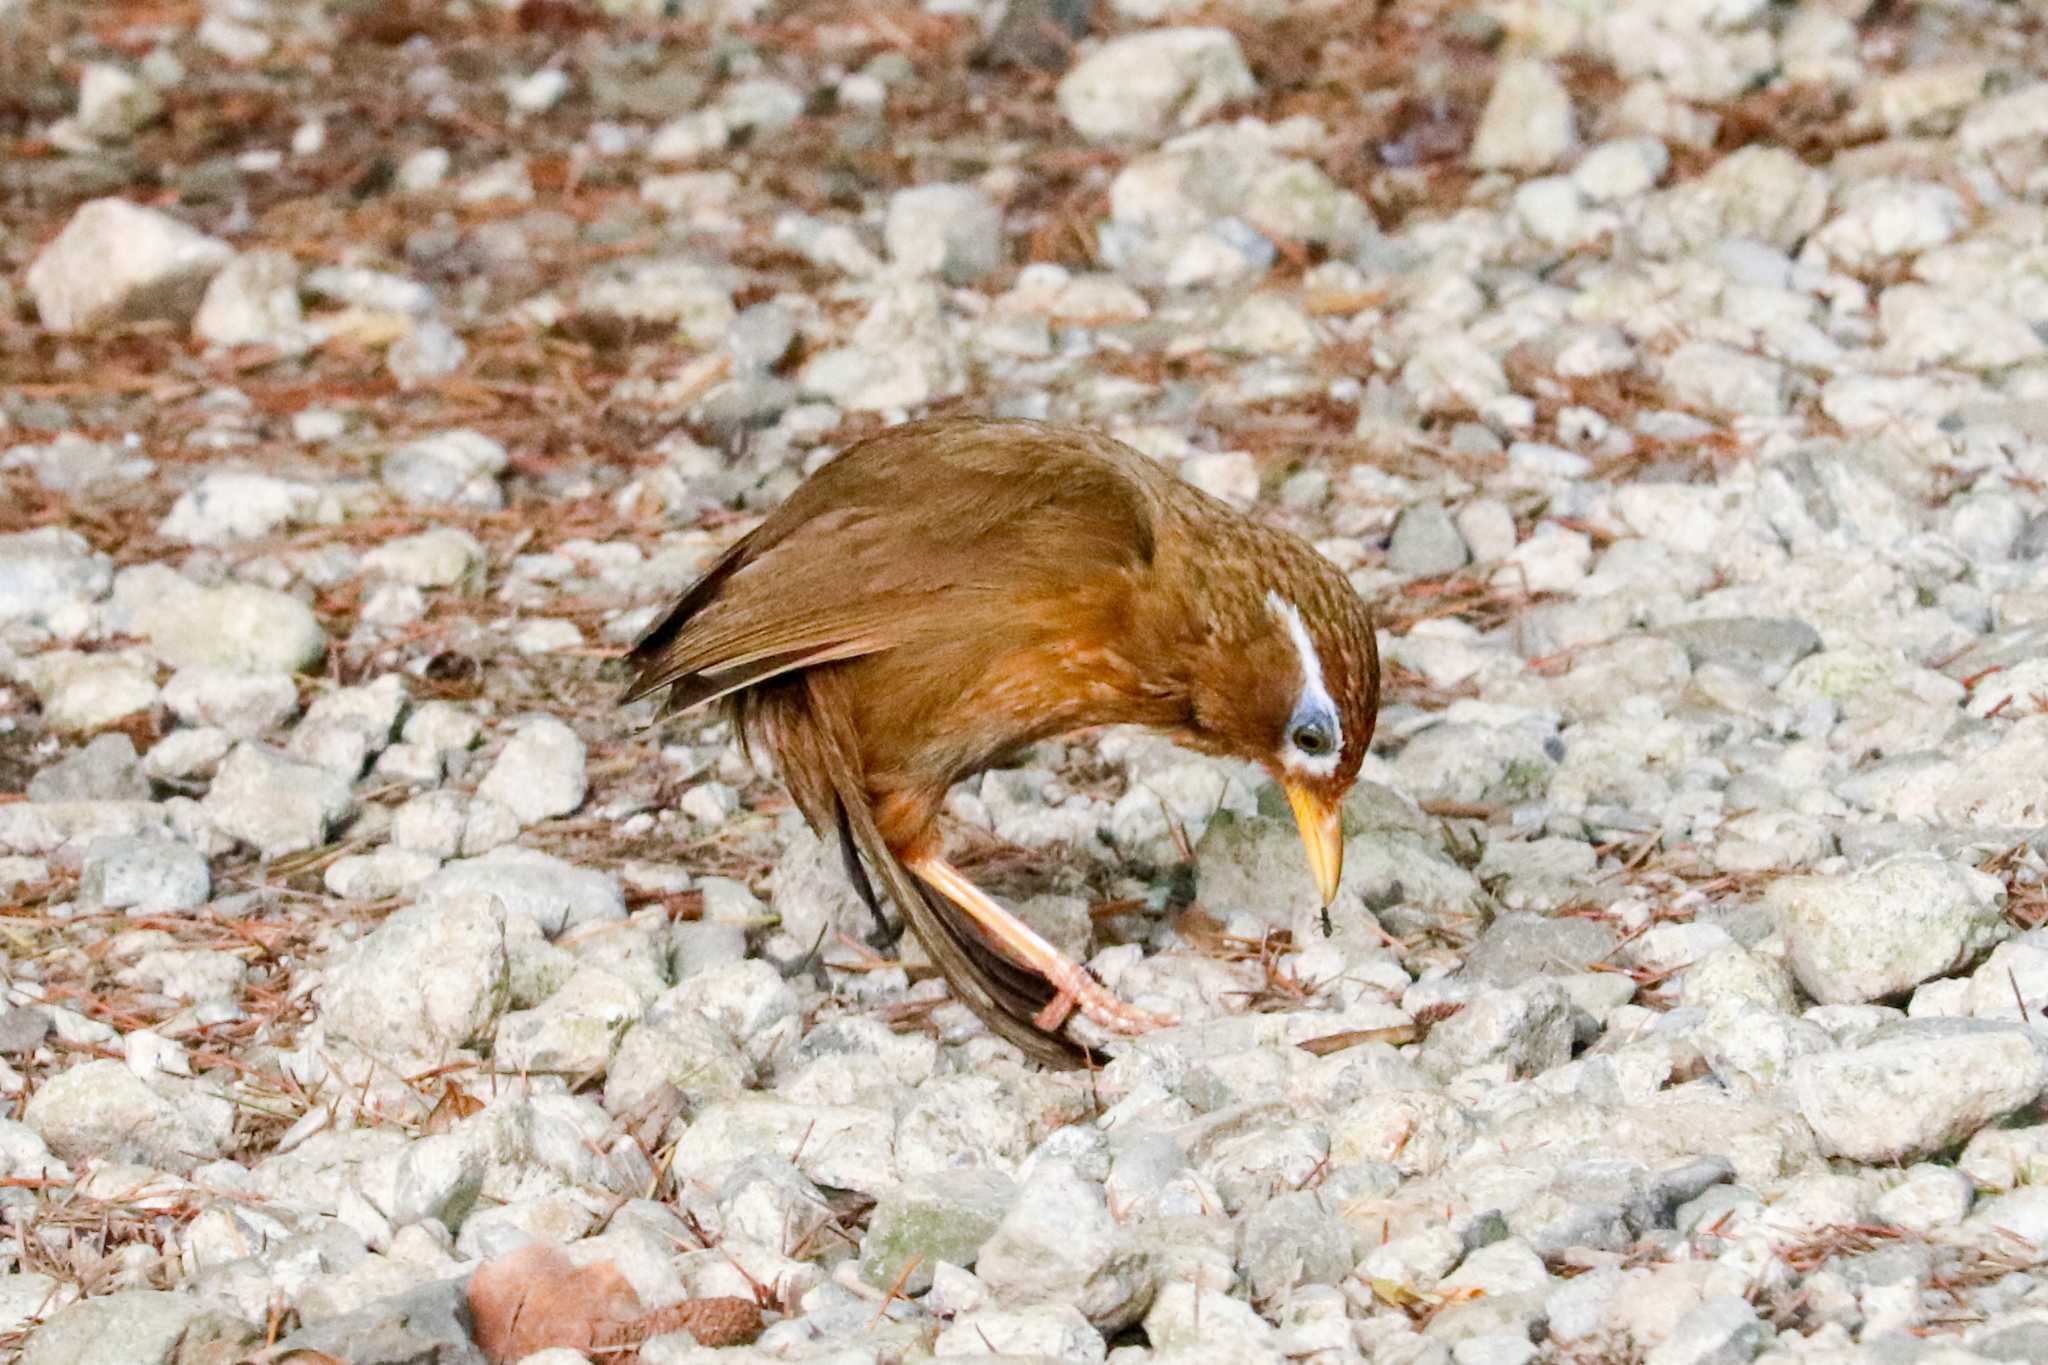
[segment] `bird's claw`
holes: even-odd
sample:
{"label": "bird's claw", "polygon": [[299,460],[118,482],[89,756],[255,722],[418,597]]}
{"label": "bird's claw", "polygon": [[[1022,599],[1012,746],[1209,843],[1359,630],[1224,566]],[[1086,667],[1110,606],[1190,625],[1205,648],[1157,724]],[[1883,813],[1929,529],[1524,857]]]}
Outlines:
{"label": "bird's claw", "polygon": [[1033,1019],[1034,1025],[1043,1031],[1056,1032],[1076,1009],[1098,1026],[1116,1033],[1132,1035],[1175,1024],[1177,1019],[1147,1011],[1125,1002],[1098,982],[1085,967],[1071,961],[1066,961],[1046,975],[1058,993]]}

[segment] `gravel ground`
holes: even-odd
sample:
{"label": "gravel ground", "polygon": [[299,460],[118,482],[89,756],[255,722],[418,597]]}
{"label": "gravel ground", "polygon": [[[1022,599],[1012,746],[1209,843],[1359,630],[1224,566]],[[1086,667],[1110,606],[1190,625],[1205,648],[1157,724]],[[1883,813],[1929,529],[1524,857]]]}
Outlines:
{"label": "gravel ground", "polygon": [[[1386,5],[1150,0],[881,3],[0,0],[0,1346],[34,1365],[515,1360],[476,1267],[573,1307],[546,1362],[789,1360],[861,1365],[938,1353],[1120,1362],[1962,1362],[2048,1359],[2048,21],[2034,0],[1387,0]],[[1120,732],[1050,745],[954,794],[960,860],[1133,1001],[1183,1016],[1092,1075],[1041,1073],[984,1031],[916,956],[877,957],[836,862],[710,720],[655,729],[615,706],[621,648],[710,556],[837,448],[894,420],[947,407],[1084,422],[1124,437],[1209,490],[1310,535],[1376,606],[1389,679],[1377,744],[1347,814],[1347,883],[1326,938],[1285,808],[1250,775]]]}

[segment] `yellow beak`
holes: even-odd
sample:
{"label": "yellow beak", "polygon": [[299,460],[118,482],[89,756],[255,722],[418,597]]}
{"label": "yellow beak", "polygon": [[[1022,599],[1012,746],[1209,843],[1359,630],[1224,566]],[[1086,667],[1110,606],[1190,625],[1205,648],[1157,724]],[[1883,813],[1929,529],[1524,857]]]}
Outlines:
{"label": "yellow beak", "polygon": [[1325,800],[1305,787],[1285,782],[1284,787],[1297,821],[1306,850],[1309,866],[1323,904],[1326,908],[1335,898],[1341,882],[1343,858],[1341,807]]}

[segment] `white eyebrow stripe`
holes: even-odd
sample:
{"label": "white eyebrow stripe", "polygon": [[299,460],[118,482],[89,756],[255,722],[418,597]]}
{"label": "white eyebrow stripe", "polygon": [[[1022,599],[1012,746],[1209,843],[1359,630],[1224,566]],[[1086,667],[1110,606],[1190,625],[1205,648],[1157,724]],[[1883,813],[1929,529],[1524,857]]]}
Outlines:
{"label": "white eyebrow stripe", "polygon": [[1283,763],[1291,769],[1312,776],[1326,776],[1335,771],[1340,761],[1344,745],[1340,716],[1328,689],[1318,653],[1298,609],[1275,591],[1269,590],[1266,596],[1268,606],[1285,626],[1296,649],[1304,681],[1295,709],[1297,714],[1305,710],[1328,716],[1333,732],[1333,745],[1328,753],[1313,757],[1294,750],[1290,744],[1283,756]]}

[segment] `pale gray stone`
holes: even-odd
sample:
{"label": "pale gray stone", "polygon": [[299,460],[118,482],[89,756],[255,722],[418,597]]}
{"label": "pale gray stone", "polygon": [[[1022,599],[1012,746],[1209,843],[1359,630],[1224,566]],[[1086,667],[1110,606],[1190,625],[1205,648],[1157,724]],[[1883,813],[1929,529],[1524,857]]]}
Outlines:
{"label": "pale gray stone", "polygon": [[239,742],[222,763],[200,807],[216,829],[255,848],[265,858],[274,858],[322,845],[332,828],[353,812],[354,802],[348,781],[320,767],[304,763],[254,742]]}
{"label": "pale gray stone", "polygon": [[241,739],[257,738],[286,724],[299,710],[299,692],[293,678],[286,672],[245,672],[237,669],[202,664],[178,669],[163,687],[163,699],[174,715],[186,725],[207,727]]}
{"label": "pale gray stone", "polygon": [[1404,509],[1396,521],[1388,549],[1388,566],[1396,572],[1412,577],[1435,577],[1451,573],[1465,565],[1472,557],[1462,536],[1441,503],[1427,502]]}
{"label": "pale gray stone", "polygon": [[1517,987],[1485,991],[1466,1002],[1458,1012],[1434,1024],[1424,1042],[1419,1060],[1427,1071],[1446,1079],[1471,1066],[1503,1065],[1518,1077],[1539,1074],[1568,1060],[1574,1039],[1573,1013],[1569,998],[1555,982],[1539,979]]}
{"label": "pale gray stone", "polygon": [[146,1084],[124,1062],[98,1059],[84,1061],[44,1081],[25,1105],[21,1120],[44,1140],[55,1155],[70,1161],[98,1160],[134,1161],[181,1173],[222,1154],[233,1135],[234,1106],[203,1083],[159,1076],[157,1085]]}
{"label": "pale gray stone", "polygon": [[187,909],[206,903],[212,887],[206,856],[188,845],[149,837],[116,837],[96,841],[88,846],[80,882],[80,898],[105,909],[141,908],[149,911]]}
{"label": "pale gray stone", "polygon": [[1571,95],[1549,62],[1525,58],[1502,65],[1477,128],[1468,157],[1474,168],[1537,173],[1555,164],[1571,150],[1576,137]]}
{"label": "pale gray stone", "polygon": [[1710,1297],[1679,1320],[1671,1335],[1645,1355],[1645,1365],[1739,1365],[1753,1359],[1771,1341],[1773,1334],[1746,1299],[1733,1293]]}
{"label": "pale gray stone", "polygon": [[34,530],[0,536],[0,622],[16,620],[42,625],[68,604],[104,597],[114,579],[111,563],[76,532],[50,525]]}
{"label": "pale gray stone", "polygon": [[1020,1305],[1062,1301],[1074,1305],[1096,1328],[1112,1333],[1138,1320],[1150,1306],[1155,1287],[1152,1269],[1110,1212],[1100,1183],[1087,1179],[1066,1161],[1049,1160],[1038,1163],[1022,1184],[1015,1203],[981,1249],[977,1272],[1000,1304]]}
{"label": "pale gray stone", "polygon": [[291,520],[304,518],[319,500],[319,491],[311,485],[250,471],[221,471],[208,474],[180,497],[158,529],[165,537],[194,544],[220,544],[267,535]]}
{"label": "pale gray stone", "polygon": [[161,318],[182,321],[191,316],[209,279],[234,257],[233,248],[160,211],[113,198],[92,200],[77,210],[61,233],[35,258],[25,277],[43,325],[54,332],[78,332],[117,322]]}
{"label": "pale gray stone", "polygon": [[1660,633],[1683,647],[1694,669],[1713,663],[1734,669],[1768,687],[1775,686],[1797,662],[1822,648],[1821,635],[1804,621],[1785,617],[1724,617],[1700,619],[1666,627]]}
{"label": "pale gray stone", "polygon": [[1789,946],[1792,966],[1804,991],[1822,1003],[1857,1003],[1899,994],[1928,979],[1961,968],[2011,933],[2003,916],[2004,888],[1995,878],[1931,854],[1902,854],[1848,875],[1779,878],[1764,891],[1764,902],[1778,917]]}
{"label": "pale gray stone", "polygon": [[454,587],[468,582],[485,557],[483,548],[473,535],[457,527],[435,527],[413,535],[386,541],[363,556],[363,569],[424,589]]}
{"label": "pale gray stone", "polygon": [[329,864],[322,874],[322,882],[331,893],[346,900],[375,901],[388,899],[414,890],[434,874],[440,865],[439,860],[430,854],[402,848],[381,848],[367,853],[346,855]]}
{"label": "pale gray stone", "polygon": [[859,1274],[870,1287],[886,1291],[901,1284],[900,1292],[917,1295],[931,1287],[934,1267],[943,1262],[970,1268],[1016,1199],[1017,1184],[1002,1173],[980,1168],[930,1173],[884,1198],[872,1212],[860,1247]]}
{"label": "pale gray stone", "polygon": [[77,108],[72,121],[77,130],[90,138],[112,142],[123,141],[154,120],[162,112],[162,100],[153,86],[122,67],[103,62],[88,62],[81,73]]}
{"label": "pale gray stone", "polygon": [[478,787],[478,796],[496,801],[517,816],[521,824],[531,824],[575,811],[582,804],[588,786],[585,772],[586,746],[573,729],[550,716],[536,716],[523,719]]}
{"label": "pale gray stone", "polygon": [[1261,1302],[1278,1301],[1303,1284],[1340,1284],[1355,1265],[1351,1231],[1327,1197],[1315,1190],[1286,1192],[1260,1205],[1243,1223],[1239,1258],[1254,1298]]}
{"label": "pale gray stone", "polygon": [[626,910],[622,893],[614,876],[597,868],[579,867],[539,850],[505,847],[448,863],[419,890],[422,901],[484,895],[496,900],[508,915],[531,919],[546,937],[554,938],[567,930],[625,918]]}
{"label": "pale gray stone", "polygon": [[391,915],[330,970],[318,996],[327,1031],[381,1058],[418,1060],[432,1065],[449,1053],[487,1039],[506,1003],[507,969],[505,911],[494,897],[474,892],[425,901]]}
{"label": "pale gray stone", "polygon": [[26,794],[31,801],[148,800],[152,792],[131,739],[126,734],[113,733],[97,736],[82,748],[36,773],[27,783]]}
{"label": "pale gray stone", "polygon": [[224,347],[262,346],[288,354],[303,352],[319,342],[320,334],[305,322],[298,291],[299,269],[296,261],[284,251],[256,250],[239,255],[214,277],[207,288],[193,322],[194,336],[210,345]]}
{"label": "pale gray stone", "polygon": [[667,1090],[694,1110],[742,1094],[754,1080],[754,1066],[720,1027],[700,1016],[680,1011],[670,1011],[630,1026],[621,1037],[606,1075],[603,1101],[608,1112],[630,1120],[656,1103]]}
{"label": "pale gray stone", "polygon": [[1109,41],[1077,63],[1058,84],[1056,95],[1061,114],[1085,137],[1093,141],[1154,139],[1201,122],[1223,104],[1255,95],[1257,86],[1234,36],[1224,29],[1183,27],[1135,32]]}
{"label": "pale gray stone", "polygon": [[883,232],[891,259],[899,265],[961,285],[972,283],[996,269],[1003,260],[1002,220],[997,206],[980,190],[964,185],[918,185],[898,191],[890,199]]}
{"label": "pale gray stone", "polygon": [[139,651],[93,653],[55,649],[32,657],[21,672],[41,702],[44,721],[51,730],[68,734],[90,733],[152,707],[159,697],[152,666]]}
{"label": "pale gray stone", "polygon": [[436,433],[402,445],[385,457],[380,472],[383,484],[404,501],[428,505],[445,504],[486,509],[501,507],[504,498],[497,481],[510,461],[502,444],[473,430],[459,429]]}
{"label": "pale gray stone", "polygon": [[1933,1155],[1966,1139],[1985,1125],[2032,1103],[2048,1085],[2048,1046],[2027,1026],[1976,1020],[1933,1018],[1902,1021],[1879,1029],[1859,1046],[1799,1059],[1792,1068],[1791,1083],[1801,1113],[1829,1153],[1859,1161],[1888,1163]]}
{"label": "pale gray stone", "polygon": [[583,1080],[604,1073],[624,1030],[641,1016],[642,1004],[639,994],[619,976],[596,967],[583,967],[534,1009],[508,1011],[499,1020],[491,1055],[502,1064],[521,1073],[555,1073]]}
{"label": "pale gray stone", "polygon": [[134,632],[146,638],[157,655],[174,668],[211,666],[248,672],[296,672],[311,668],[325,654],[326,636],[312,610],[296,597],[249,583],[230,583],[206,589],[161,566],[148,565],[122,573],[115,587],[117,608],[125,612]]}

